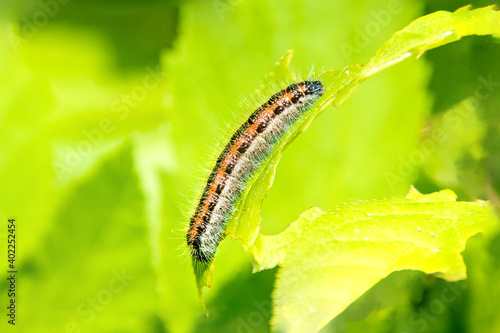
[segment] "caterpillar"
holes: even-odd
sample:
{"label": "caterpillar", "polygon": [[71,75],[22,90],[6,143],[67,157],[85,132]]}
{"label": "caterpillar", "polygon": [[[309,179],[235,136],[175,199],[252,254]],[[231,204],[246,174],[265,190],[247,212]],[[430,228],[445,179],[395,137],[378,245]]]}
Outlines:
{"label": "caterpillar", "polygon": [[190,220],[187,236],[187,244],[194,262],[205,263],[211,262],[215,255],[218,245],[222,239],[227,222],[235,210],[236,202],[246,186],[247,181],[271,152],[278,141],[301,116],[306,111],[324,94],[324,89],[321,81],[304,81],[292,84],[275,94],[265,103],[255,110],[234,134],[219,156],[208,178],[206,185],[193,215]]}

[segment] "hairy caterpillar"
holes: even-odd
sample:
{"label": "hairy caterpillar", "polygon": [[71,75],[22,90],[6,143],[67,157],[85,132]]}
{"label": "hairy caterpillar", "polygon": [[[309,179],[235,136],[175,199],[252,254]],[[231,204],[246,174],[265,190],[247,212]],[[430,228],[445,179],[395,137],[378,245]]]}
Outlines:
{"label": "hairy caterpillar", "polygon": [[205,263],[209,262],[214,258],[218,245],[222,238],[227,222],[235,210],[235,204],[246,185],[247,181],[258,168],[260,164],[271,152],[274,146],[282,136],[300,117],[307,110],[324,94],[323,84],[319,81],[303,81],[291,85],[272,96],[268,101],[255,110],[234,134],[219,156],[209,178],[194,214],[191,218],[187,235],[187,243],[194,261]]}

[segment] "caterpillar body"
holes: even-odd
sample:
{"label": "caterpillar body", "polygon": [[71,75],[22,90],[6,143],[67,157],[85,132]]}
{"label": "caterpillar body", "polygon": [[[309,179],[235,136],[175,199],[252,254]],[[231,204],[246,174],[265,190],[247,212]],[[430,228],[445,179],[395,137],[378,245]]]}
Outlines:
{"label": "caterpillar body", "polygon": [[190,220],[189,228],[187,234],[187,243],[194,262],[205,263],[211,262],[215,255],[218,245],[222,239],[227,222],[235,210],[236,202],[246,186],[248,180],[270,154],[278,141],[300,117],[306,111],[324,94],[323,84],[319,81],[302,81],[291,85],[275,94],[265,103],[255,110],[234,134],[219,156],[207,182],[196,209]]}

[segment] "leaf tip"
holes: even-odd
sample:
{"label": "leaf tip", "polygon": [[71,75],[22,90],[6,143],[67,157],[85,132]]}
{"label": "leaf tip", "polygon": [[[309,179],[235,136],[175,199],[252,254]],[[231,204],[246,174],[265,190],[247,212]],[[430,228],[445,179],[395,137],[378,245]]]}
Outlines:
{"label": "leaf tip", "polygon": [[193,261],[193,266],[196,278],[196,281],[198,289],[198,293],[203,307],[206,309],[204,304],[202,294],[203,296],[203,291],[204,287],[211,288],[211,281],[215,265],[215,260],[207,263],[202,263]]}
{"label": "leaf tip", "polygon": [[407,195],[406,194],[406,199],[413,199],[423,195],[412,185],[411,185],[410,189]]}

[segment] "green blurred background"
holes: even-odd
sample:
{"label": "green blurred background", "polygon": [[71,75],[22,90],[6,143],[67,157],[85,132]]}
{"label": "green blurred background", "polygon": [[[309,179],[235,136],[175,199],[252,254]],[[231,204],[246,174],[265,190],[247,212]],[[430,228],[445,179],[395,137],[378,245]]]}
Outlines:
{"label": "green blurred background", "polygon": [[[296,49],[292,67],[301,74],[366,62],[382,43],[419,16],[439,10],[454,10],[470,2],[461,0],[307,1],[222,0],[190,1],[3,0],[0,5],[0,219],[1,277],[6,270],[7,219],[13,217],[17,220],[18,316],[15,329],[6,324],[7,280],[0,280],[0,332],[268,332],[272,288],[276,270],[252,274],[250,260],[237,241],[226,240],[220,247],[212,288],[204,297],[209,316],[202,309],[184,242],[187,217],[217,148],[249,113],[245,103],[288,49]],[[364,82],[341,107],[328,109],[287,150],[280,161],[274,183],[263,205],[263,233],[279,233],[303,211],[315,204],[326,210],[343,201],[403,196],[413,183],[422,194],[449,187],[463,200],[487,199],[500,208],[500,43],[490,37],[471,37],[426,53],[421,59],[405,61]],[[500,332],[500,238],[495,235],[477,236],[470,240],[465,255],[469,278],[453,284],[418,272],[397,272],[382,281],[322,330],[325,332]],[[439,143],[429,140],[435,130],[445,131],[447,139]],[[486,1],[472,1],[476,8],[494,3]]]}

